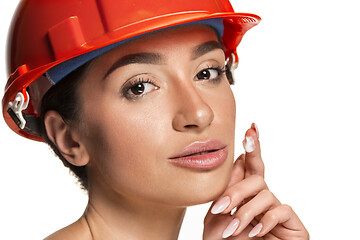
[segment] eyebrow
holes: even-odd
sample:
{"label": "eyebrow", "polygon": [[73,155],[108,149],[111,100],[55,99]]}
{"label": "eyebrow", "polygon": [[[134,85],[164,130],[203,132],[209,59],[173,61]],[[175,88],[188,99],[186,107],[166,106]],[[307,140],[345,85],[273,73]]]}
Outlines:
{"label": "eyebrow", "polygon": [[[106,74],[105,73],[104,79],[114,71],[118,68],[131,64],[153,64],[160,65],[165,64],[165,62],[164,58],[160,53],[140,52],[142,53],[138,53],[126,55],[121,58],[114,63],[109,69]],[[209,52],[210,52],[216,49],[222,49],[220,50],[224,51],[223,45],[220,42],[216,41],[210,41],[203,43],[195,47],[194,48],[192,52],[191,60],[193,60],[202,56]]]}
{"label": "eyebrow", "polygon": [[121,58],[114,63],[109,69],[105,75],[104,78],[105,78],[109,75],[115,70],[120,67],[131,64],[141,64],[139,63],[148,64],[158,64],[156,65],[164,64],[165,62],[161,54],[157,53],[141,52],[143,53],[138,53],[126,55]]}
{"label": "eyebrow", "polygon": [[220,50],[224,51],[224,47],[223,46],[220,42],[216,41],[209,41],[204,43],[203,43],[199,45],[194,48],[192,56],[192,60],[193,60],[200,57],[200,56],[204,55],[209,52],[218,49],[222,49]]}

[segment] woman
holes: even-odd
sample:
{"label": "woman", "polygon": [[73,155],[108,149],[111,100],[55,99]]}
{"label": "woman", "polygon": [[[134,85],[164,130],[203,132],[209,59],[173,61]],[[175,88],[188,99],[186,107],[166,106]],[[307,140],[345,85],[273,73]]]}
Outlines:
{"label": "woman", "polygon": [[[115,1],[68,1],[54,2],[35,0],[21,2],[12,31],[10,61],[10,76],[4,98],[4,114],[8,124],[16,132],[31,139],[46,141],[60,158],[76,175],[89,196],[88,206],[83,216],[76,222],[46,238],[49,239],[177,239],[186,207],[215,200],[205,219],[204,239],[248,239],[255,236],[264,239],[308,239],[308,233],[297,216],[290,207],[281,204],[268,189],[263,179],[264,167],[261,159],[257,128],[254,123],[246,133],[244,141],[245,153],[234,162],[235,103],[230,87],[237,60],[236,48],[245,32],[261,20],[255,15],[234,13],[228,1],[203,1],[199,3],[187,0],[173,5],[167,2],[158,0],[144,3],[135,1],[126,4]],[[33,38],[30,47],[25,45],[20,40]],[[35,29],[27,26],[30,18]]]}

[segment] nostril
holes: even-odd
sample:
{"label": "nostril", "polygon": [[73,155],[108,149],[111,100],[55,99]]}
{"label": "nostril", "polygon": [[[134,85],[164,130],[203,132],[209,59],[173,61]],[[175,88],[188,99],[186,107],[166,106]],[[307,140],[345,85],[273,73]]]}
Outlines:
{"label": "nostril", "polygon": [[198,126],[194,124],[191,124],[183,126],[188,129],[192,129],[198,127]]}

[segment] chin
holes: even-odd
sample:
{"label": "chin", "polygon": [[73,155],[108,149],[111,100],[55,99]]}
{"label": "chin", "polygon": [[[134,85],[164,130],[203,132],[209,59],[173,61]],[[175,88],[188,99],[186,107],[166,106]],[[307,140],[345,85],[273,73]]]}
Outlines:
{"label": "chin", "polygon": [[226,189],[229,182],[232,168],[232,162],[227,162],[222,165],[219,169],[209,171],[193,172],[194,175],[190,177],[182,183],[182,188],[177,192],[175,201],[181,206],[190,206],[207,203],[216,200]]}

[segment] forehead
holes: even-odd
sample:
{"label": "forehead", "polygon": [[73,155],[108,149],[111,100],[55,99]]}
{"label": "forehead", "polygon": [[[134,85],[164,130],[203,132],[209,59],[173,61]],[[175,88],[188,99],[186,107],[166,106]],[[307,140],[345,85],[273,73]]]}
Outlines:
{"label": "forehead", "polygon": [[221,43],[221,40],[216,31],[212,27],[205,25],[191,25],[187,26],[178,26],[166,29],[159,30],[139,37],[121,45],[97,58],[103,60],[108,59],[111,61],[112,58],[117,58],[121,55],[132,53],[141,52],[165,52],[165,51],[169,53],[177,51],[177,52],[189,49],[202,43],[210,41],[217,41]]}

